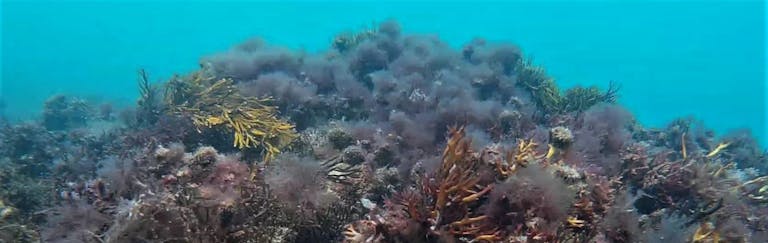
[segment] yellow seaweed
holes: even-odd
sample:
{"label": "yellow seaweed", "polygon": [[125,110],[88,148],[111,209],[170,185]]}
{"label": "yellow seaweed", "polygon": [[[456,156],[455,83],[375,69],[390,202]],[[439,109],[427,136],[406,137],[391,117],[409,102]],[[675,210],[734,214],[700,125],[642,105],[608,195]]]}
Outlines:
{"label": "yellow seaweed", "polygon": [[707,158],[710,158],[715,156],[721,152],[725,149],[729,147],[730,143],[720,143],[718,146],[706,155]]}
{"label": "yellow seaweed", "polygon": [[185,79],[176,79],[169,82],[166,92],[166,101],[172,113],[189,116],[199,131],[205,128],[211,129],[221,127],[227,128],[233,135],[233,146],[240,149],[259,148],[264,151],[264,161],[269,161],[294,140],[297,136],[293,125],[277,116],[277,107],[267,105],[272,98],[245,97],[239,94],[232,79],[216,79],[208,78],[201,72],[197,72]]}

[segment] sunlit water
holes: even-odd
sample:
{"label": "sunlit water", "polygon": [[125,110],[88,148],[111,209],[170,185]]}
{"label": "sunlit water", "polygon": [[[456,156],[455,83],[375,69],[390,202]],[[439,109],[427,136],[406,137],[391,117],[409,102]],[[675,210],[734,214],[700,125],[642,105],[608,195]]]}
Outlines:
{"label": "sunlit water", "polygon": [[391,18],[398,19],[406,33],[436,34],[457,48],[476,37],[517,43],[564,86],[597,84],[603,86],[613,79],[622,85],[620,102],[631,110],[640,121],[649,126],[663,126],[676,117],[692,115],[720,133],[747,127],[764,142],[766,137],[765,32],[765,5],[759,1],[685,1],[681,2],[597,1],[573,1],[458,3],[427,2],[418,4],[404,3],[338,2],[273,3],[265,2],[233,3],[206,3],[110,1],[73,2],[2,1],[2,84],[0,88],[5,115],[12,120],[34,117],[47,97],[59,93],[74,94],[132,105],[137,94],[135,75],[137,69],[145,67],[157,81],[195,69],[200,57],[223,50],[250,37],[260,36],[271,43],[314,52],[326,49],[335,33],[361,28]]}

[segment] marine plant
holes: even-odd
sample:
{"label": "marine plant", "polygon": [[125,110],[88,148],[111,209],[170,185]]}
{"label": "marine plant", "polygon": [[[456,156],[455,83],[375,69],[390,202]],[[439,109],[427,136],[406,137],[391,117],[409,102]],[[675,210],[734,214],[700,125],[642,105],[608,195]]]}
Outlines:
{"label": "marine plant", "polygon": [[571,112],[582,112],[597,104],[603,103],[607,103],[611,104],[617,102],[617,94],[620,87],[611,81],[607,90],[602,91],[596,86],[592,86],[587,88],[578,86],[568,89],[562,94],[554,79],[548,75],[543,67],[533,64],[532,59],[522,59],[518,61],[516,66],[518,83],[529,91],[533,97],[534,101],[546,111],[551,114],[557,114]]}
{"label": "marine plant", "polygon": [[332,43],[332,47],[341,53],[347,52],[366,40],[374,38],[378,29],[373,24],[373,27],[367,27],[355,32],[346,32],[336,35]]}
{"label": "marine plant", "polygon": [[[345,242],[364,242],[373,238],[379,241],[396,240],[413,241],[422,241],[426,239],[450,239],[454,237],[466,237],[477,240],[500,240],[497,230],[487,220],[488,216],[477,210],[477,202],[488,194],[494,186],[489,181],[483,179],[478,172],[484,165],[475,152],[471,151],[471,143],[465,134],[464,127],[449,129],[449,138],[442,156],[441,162],[436,171],[424,178],[419,188],[399,192],[388,200],[386,217],[381,221],[361,221],[348,225],[345,231]],[[371,229],[380,224],[382,229],[377,230]]]}
{"label": "marine plant", "polygon": [[587,88],[579,86],[568,89],[562,96],[563,101],[560,110],[566,112],[583,112],[596,105],[602,103],[613,104],[617,102],[617,94],[619,90],[619,86],[615,82],[610,82],[607,90],[602,91],[596,86],[592,86]]}
{"label": "marine plant", "polygon": [[277,108],[268,104],[272,98],[243,97],[237,90],[232,79],[225,78],[217,79],[205,75],[204,71],[199,71],[186,78],[176,77],[169,82],[166,90],[165,99],[171,113],[189,117],[198,129],[219,128],[227,128],[233,135],[233,146],[240,149],[253,148],[263,148],[264,161],[269,161],[297,137],[294,126],[277,116]]}
{"label": "marine plant", "polygon": [[64,130],[72,128],[81,127],[85,126],[86,122],[90,118],[92,111],[92,107],[82,99],[61,95],[55,95],[46,100],[44,106],[42,117],[42,125],[49,130]]}
{"label": "marine plant", "polygon": [[143,69],[138,70],[138,76],[137,81],[140,95],[137,101],[137,109],[135,119],[134,121],[136,126],[145,127],[155,124],[159,120],[163,110],[163,106],[161,94],[158,85],[154,85],[150,82],[148,73]]}
{"label": "marine plant", "polygon": [[584,222],[575,218],[565,221],[570,200],[569,191],[551,169],[547,169],[545,158],[534,150],[535,142],[523,140],[505,156],[494,147],[488,147],[480,151],[473,150],[471,140],[467,138],[464,127],[449,128],[449,137],[439,164],[434,172],[424,174],[414,187],[397,192],[385,202],[385,210],[371,217],[378,220],[363,220],[348,225],[345,232],[346,242],[399,242],[444,242],[449,241],[487,242],[512,241],[516,239],[527,239],[533,241],[551,241],[556,235],[557,226],[562,223],[579,224]]}

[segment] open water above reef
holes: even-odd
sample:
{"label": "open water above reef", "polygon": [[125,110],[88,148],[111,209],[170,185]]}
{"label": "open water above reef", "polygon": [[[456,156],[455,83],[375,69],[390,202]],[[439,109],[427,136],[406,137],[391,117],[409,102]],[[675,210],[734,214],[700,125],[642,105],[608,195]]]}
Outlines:
{"label": "open water above reef", "polygon": [[37,115],[45,98],[56,93],[71,93],[132,103],[137,93],[134,77],[135,70],[142,67],[161,79],[195,69],[201,56],[217,52],[251,37],[260,36],[272,43],[314,51],[325,49],[335,33],[370,25],[371,22],[394,18],[403,24],[407,33],[436,33],[445,41],[458,48],[478,35],[493,41],[517,43],[564,86],[596,84],[604,86],[613,79],[623,86],[620,101],[648,126],[662,126],[677,117],[693,115],[721,134],[734,129],[749,128],[762,140],[766,137],[765,64],[765,4],[760,1],[533,1],[447,2],[427,1],[422,3],[351,1],[285,3],[252,1],[240,2],[221,1],[185,3],[174,1],[2,1],[2,96],[6,115],[13,119]]}

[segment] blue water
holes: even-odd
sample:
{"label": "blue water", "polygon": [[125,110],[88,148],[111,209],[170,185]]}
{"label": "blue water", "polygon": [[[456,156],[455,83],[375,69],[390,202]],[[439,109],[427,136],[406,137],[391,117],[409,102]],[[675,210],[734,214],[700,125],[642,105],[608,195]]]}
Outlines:
{"label": "blue water", "polygon": [[722,134],[730,130],[748,128],[763,141],[768,137],[766,130],[765,37],[765,4],[760,1],[685,1],[681,2],[599,1],[572,1],[460,3],[427,2],[416,4],[399,2],[381,3],[366,2],[244,3],[207,3],[108,1],[74,2],[2,1],[2,78],[0,92],[6,104],[5,113],[14,120],[34,116],[48,95],[66,93],[112,100],[125,104],[133,103],[137,94],[135,71],[144,67],[158,80],[195,69],[200,57],[223,50],[250,37],[260,36],[272,43],[314,52],[327,48],[335,33],[369,26],[372,22],[395,18],[402,24],[405,32],[437,34],[456,48],[478,36],[494,41],[516,42],[564,86],[597,84],[605,85],[612,79],[622,84],[621,102],[647,126],[662,126],[676,117],[692,115]]}

